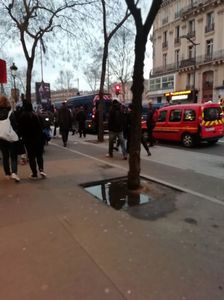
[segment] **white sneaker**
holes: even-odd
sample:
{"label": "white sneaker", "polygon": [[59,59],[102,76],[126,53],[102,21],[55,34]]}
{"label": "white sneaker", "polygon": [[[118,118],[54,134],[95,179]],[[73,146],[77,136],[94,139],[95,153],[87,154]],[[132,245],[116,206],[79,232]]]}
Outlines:
{"label": "white sneaker", "polygon": [[11,175],[11,179],[15,180],[16,182],[20,182],[20,179],[16,173],[12,173]]}
{"label": "white sneaker", "polygon": [[47,174],[45,172],[41,171],[40,170],[40,174],[43,179],[47,177]]}

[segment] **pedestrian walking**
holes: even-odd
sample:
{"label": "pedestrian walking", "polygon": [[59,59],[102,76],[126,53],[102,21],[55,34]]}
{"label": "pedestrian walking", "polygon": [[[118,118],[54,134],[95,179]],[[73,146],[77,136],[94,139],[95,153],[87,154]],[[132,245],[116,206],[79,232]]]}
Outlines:
{"label": "pedestrian walking", "polygon": [[78,123],[79,138],[80,137],[81,138],[83,134],[84,139],[86,136],[86,112],[84,111],[84,107],[82,106],[81,105],[77,114],[76,119]]}
{"label": "pedestrian walking", "polygon": [[58,122],[60,130],[60,133],[62,137],[63,145],[65,147],[67,147],[67,144],[69,131],[71,128],[72,122],[71,113],[67,105],[65,100],[62,104],[62,107],[59,109],[58,114]]}
{"label": "pedestrian walking", "polygon": [[153,108],[152,103],[153,102],[149,101],[148,106],[148,110],[146,122],[147,125],[148,139],[150,146],[154,146],[153,130],[155,126],[155,121],[154,116],[155,110]]}
{"label": "pedestrian walking", "polygon": [[[128,108],[127,123],[126,127],[127,137],[127,146],[126,150],[129,154],[130,141],[131,135],[131,121],[132,119],[131,114],[133,106],[132,104],[129,104]],[[151,156],[151,153],[148,146],[147,139],[144,135],[144,131],[142,129],[141,134],[141,143],[146,151],[148,156]]]}
{"label": "pedestrian walking", "polygon": [[53,114],[53,122],[54,126],[53,135],[55,138],[57,134],[57,129],[59,125],[58,122],[58,110],[55,106]]}
{"label": "pedestrian walking", "polygon": [[77,115],[79,111],[79,108],[78,107],[74,107],[72,110],[72,135],[76,135],[74,134],[78,132],[78,126]]}
{"label": "pedestrian walking", "polygon": [[127,155],[125,147],[125,143],[123,134],[124,120],[123,114],[121,110],[121,105],[117,99],[113,100],[111,109],[109,113],[108,125],[109,133],[109,153],[105,156],[109,157],[113,157],[113,150],[114,142],[117,138],[118,139],[120,144],[123,156],[123,159],[127,160]]}
{"label": "pedestrian walking", "polygon": [[[12,179],[16,182],[21,181],[17,174],[18,164],[17,159],[18,161],[17,149],[19,137],[18,139],[18,128],[16,122],[15,114],[12,112],[10,102],[6,96],[0,95],[0,149],[2,153],[3,167],[6,179]],[[12,132],[12,137],[11,135]]]}
{"label": "pedestrian walking", "polygon": [[43,157],[44,145],[43,126],[40,119],[37,114],[33,110],[32,104],[28,101],[23,101],[23,111],[20,116],[18,123],[19,127],[19,134],[22,138],[26,148],[29,162],[30,170],[31,168],[32,174],[28,177],[31,179],[38,179],[38,173],[37,168],[39,169],[40,177],[45,178],[46,174],[44,171],[44,162]]}

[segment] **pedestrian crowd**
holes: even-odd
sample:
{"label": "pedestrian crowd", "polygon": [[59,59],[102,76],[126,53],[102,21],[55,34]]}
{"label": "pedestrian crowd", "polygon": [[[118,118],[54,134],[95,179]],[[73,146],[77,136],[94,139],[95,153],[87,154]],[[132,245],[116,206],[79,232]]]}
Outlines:
{"label": "pedestrian crowd", "polygon": [[[80,138],[86,137],[86,127],[87,113],[84,106],[76,107],[71,110],[67,107],[66,101],[63,102],[61,108],[50,111],[39,109],[35,112],[30,101],[23,100],[23,106],[13,110],[7,97],[0,94],[0,150],[2,154],[3,170],[7,179],[12,179],[16,182],[20,181],[18,174],[18,157],[20,154],[21,164],[26,164],[28,161],[31,172],[29,178],[34,180],[40,177],[45,179],[47,175],[44,169],[44,158],[43,160],[44,147],[52,137],[51,130],[51,125],[54,125],[53,136],[57,136],[57,131],[58,127],[62,140],[63,146],[67,148],[68,137],[70,130],[73,134],[78,134]],[[127,107],[123,106],[116,98],[112,103],[109,114],[108,122],[109,138],[109,147],[107,157],[113,157],[114,150],[118,151],[120,146],[122,154],[122,159],[126,160],[130,149],[131,129],[132,119],[132,103]],[[154,122],[152,105],[149,104],[147,121],[148,139],[145,136],[142,131],[141,142],[148,155],[152,155],[148,147],[154,144],[152,133]]]}
{"label": "pedestrian crowd", "polygon": [[6,179],[12,179],[19,183],[20,179],[17,173],[18,169],[18,154],[27,153],[30,168],[32,172],[29,177],[31,179],[38,179],[38,174],[43,178],[47,177],[44,171],[44,163],[43,156],[44,142],[43,127],[40,117],[33,110],[31,102],[25,101],[23,103],[23,107],[16,111],[12,111],[10,103],[7,97],[1,94],[0,99],[0,149],[2,153],[3,167]]}

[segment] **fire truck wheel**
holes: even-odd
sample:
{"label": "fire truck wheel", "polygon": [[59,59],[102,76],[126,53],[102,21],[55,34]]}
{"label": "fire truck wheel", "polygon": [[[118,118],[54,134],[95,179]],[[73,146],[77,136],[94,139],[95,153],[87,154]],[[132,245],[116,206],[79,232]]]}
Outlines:
{"label": "fire truck wheel", "polygon": [[186,147],[190,148],[194,146],[194,139],[192,135],[188,133],[185,133],[182,138],[182,143],[184,147]]}

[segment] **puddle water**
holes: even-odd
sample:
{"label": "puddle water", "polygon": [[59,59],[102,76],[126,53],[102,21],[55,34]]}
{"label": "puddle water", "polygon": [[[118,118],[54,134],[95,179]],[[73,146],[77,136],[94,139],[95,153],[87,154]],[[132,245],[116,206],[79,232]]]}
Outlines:
{"label": "puddle water", "polygon": [[122,177],[99,182],[83,184],[84,189],[92,195],[99,201],[117,210],[124,210],[134,217],[142,219],[155,220],[159,218],[164,217],[175,210],[176,192],[169,188],[159,185],[155,183],[148,182],[148,189],[145,189],[141,192],[131,191],[127,189],[127,177]]}

